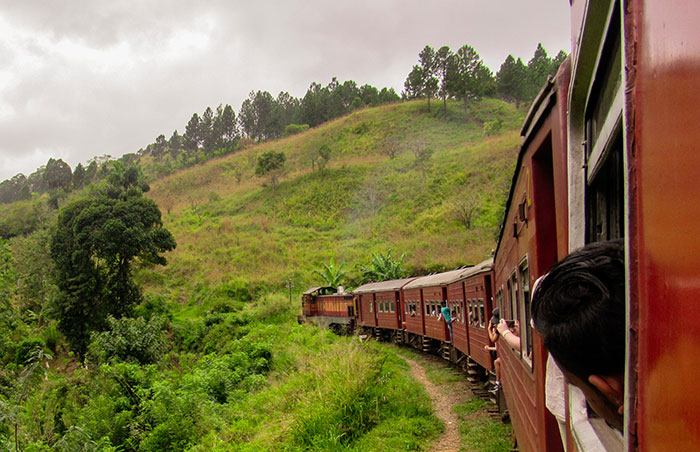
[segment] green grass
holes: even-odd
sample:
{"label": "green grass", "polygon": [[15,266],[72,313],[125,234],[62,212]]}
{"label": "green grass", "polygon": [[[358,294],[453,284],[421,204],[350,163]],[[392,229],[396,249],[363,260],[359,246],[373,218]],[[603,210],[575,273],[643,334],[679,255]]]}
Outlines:
{"label": "green grass", "polygon": [[486,410],[488,403],[481,399],[474,398],[461,405],[455,407],[455,411],[458,415],[460,422],[460,433],[463,439],[463,446],[461,450],[465,451],[488,452],[502,452],[511,450],[513,445],[513,435],[511,426],[500,421],[490,418]]}
{"label": "green grass", "polygon": [[[428,114],[425,101],[415,101],[362,110],[300,134],[255,146],[177,173],[153,183],[149,195],[162,206],[165,226],[175,235],[179,247],[168,256],[170,266],[140,272],[140,280],[150,290],[175,294],[190,300],[192,283],[216,287],[238,277],[271,288],[282,288],[286,279],[292,279],[298,292],[316,283],[311,272],[332,257],[350,269],[349,286],[360,275],[355,266],[368,261],[372,254],[392,249],[396,256],[406,252],[407,262],[414,273],[473,264],[487,257],[493,248],[520,139],[517,130],[523,115],[508,103],[490,99],[471,104],[467,122],[461,104],[449,102],[447,116],[435,106]],[[261,153],[271,149],[287,154],[287,171],[274,191],[266,179],[254,177],[255,158]],[[454,216],[454,203],[475,193],[479,204],[472,229],[468,231]],[[310,162],[321,145],[328,145],[332,151],[330,163],[324,171],[312,170]],[[483,124],[498,116],[504,121],[502,134],[483,138]],[[419,146],[433,151],[426,166],[417,165],[414,150]],[[233,176],[233,168],[241,167],[244,175],[239,184]],[[392,145],[399,151],[392,160],[385,151]]]}

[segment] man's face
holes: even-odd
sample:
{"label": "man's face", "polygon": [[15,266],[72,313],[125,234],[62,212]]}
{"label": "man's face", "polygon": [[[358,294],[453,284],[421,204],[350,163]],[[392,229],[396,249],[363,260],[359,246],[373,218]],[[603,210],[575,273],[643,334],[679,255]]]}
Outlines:
{"label": "man's face", "polygon": [[580,378],[564,369],[559,366],[569,383],[581,389],[585,396],[586,400],[593,410],[609,424],[619,430],[623,431],[623,417],[620,411],[621,405],[616,401],[612,400],[592,384]]}

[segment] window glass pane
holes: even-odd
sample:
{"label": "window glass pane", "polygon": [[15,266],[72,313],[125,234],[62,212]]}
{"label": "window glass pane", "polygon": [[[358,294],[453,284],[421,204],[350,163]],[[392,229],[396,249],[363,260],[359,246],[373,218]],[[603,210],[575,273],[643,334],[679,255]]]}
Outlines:
{"label": "window glass pane", "polygon": [[485,323],[485,314],[484,301],[480,297],[479,302],[479,313],[480,321],[479,323],[481,327],[484,327]]}
{"label": "window glass pane", "polygon": [[521,339],[521,351],[523,358],[526,361],[531,364],[533,347],[532,346],[532,330],[530,324],[531,317],[530,304],[530,293],[529,270],[527,260],[521,264],[519,271],[520,275],[521,309],[521,317],[519,318]]}
{"label": "window glass pane", "polygon": [[590,98],[586,107],[586,130],[587,138],[586,153],[589,157],[600,136],[601,129],[611,108],[613,101],[622,81],[620,28],[618,19],[611,22],[600,62],[596,73],[595,82],[592,88]]}

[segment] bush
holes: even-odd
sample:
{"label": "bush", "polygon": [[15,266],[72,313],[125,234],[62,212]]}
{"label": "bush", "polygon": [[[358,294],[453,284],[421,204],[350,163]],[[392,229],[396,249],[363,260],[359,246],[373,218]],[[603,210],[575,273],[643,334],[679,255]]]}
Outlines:
{"label": "bush", "polygon": [[166,322],[162,317],[154,316],[148,322],[141,317],[134,319],[129,318],[115,319],[110,316],[107,320],[111,330],[93,335],[89,350],[90,359],[99,362],[104,362],[114,359],[122,361],[144,364],[157,362],[162,356],[166,350],[167,344],[163,330]]}
{"label": "bush", "polygon": [[285,127],[283,137],[285,137],[298,134],[303,132],[309,129],[309,125],[307,124],[290,124]]}
{"label": "bush", "polygon": [[490,136],[498,134],[502,131],[503,127],[503,121],[500,117],[492,121],[485,122],[483,128],[483,132],[484,136]]}
{"label": "bush", "polygon": [[167,305],[165,297],[161,295],[146,295],[144,301],[135,310],[136,317],[142,317],[146,320],[150,320],[155,315],[172,320],[172,315]]}
{"label": "bush", "polygon": [[38,349],[43,349],[44,342],[38,338],[28,338],[21,341],[18,345],[15,354],[15,363],[19,365],[27,364],[26,363],[34,352]]}
{"label": "bush", "polygon": [[58,344],[62,337],[61,333],[59,331],[55,322],[53,322],[43,331],[42,336],[46,347],[54,353],[56,352],[56,348]]}

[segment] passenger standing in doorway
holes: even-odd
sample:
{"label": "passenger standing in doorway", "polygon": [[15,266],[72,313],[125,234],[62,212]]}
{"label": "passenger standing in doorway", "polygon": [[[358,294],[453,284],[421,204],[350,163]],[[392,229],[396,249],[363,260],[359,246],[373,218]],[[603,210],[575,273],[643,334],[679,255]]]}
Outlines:
{"label": "passenger standing in doorway", "polygon": [[439,322],[443,317],[449,329],[450,337],[450,342],[453,342],[453,333],[452,318],[450,313],[450,309],[447,307],[445,302],[442,302],[442,307],[440,313],[438,317]]}

